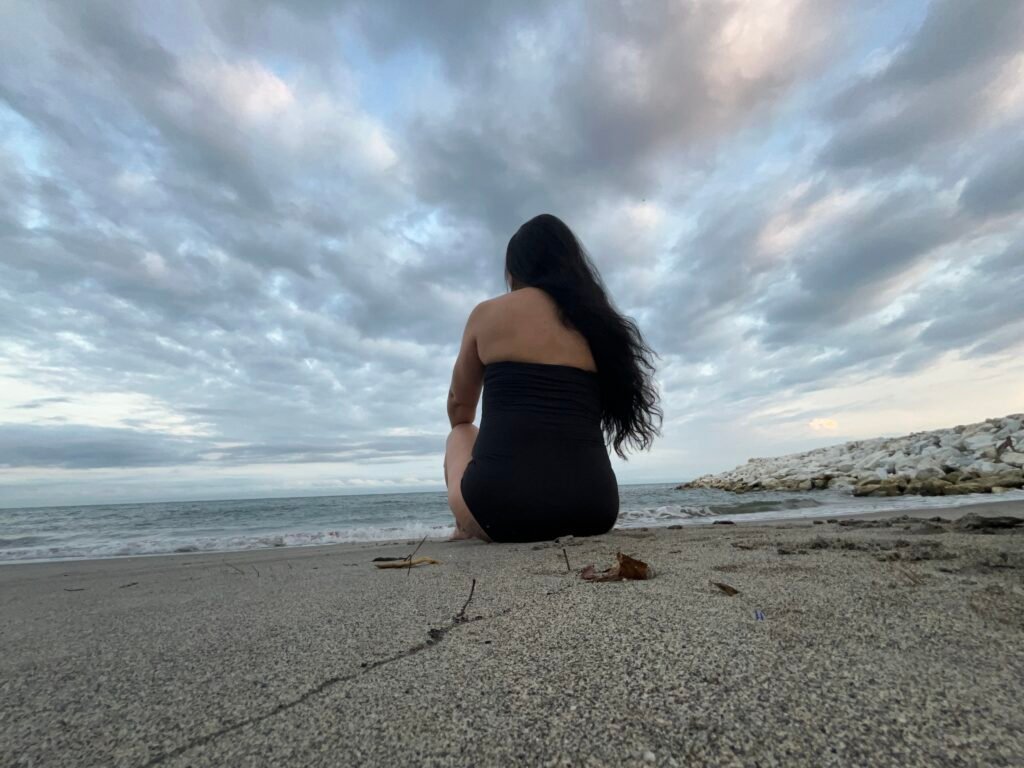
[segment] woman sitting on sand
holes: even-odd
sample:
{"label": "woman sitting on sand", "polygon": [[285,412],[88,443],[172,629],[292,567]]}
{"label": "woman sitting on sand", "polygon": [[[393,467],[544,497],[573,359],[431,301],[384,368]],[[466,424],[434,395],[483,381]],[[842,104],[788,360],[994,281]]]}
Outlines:
{"label": "woman sitting on sand", "polygon": [[[658,431],[662,415],[653,381],[652,353],[633,320],[619,314],[610,302],[597,271],[569,227],[554,215],[542,214],[523,224],[510,240],[506,252],[505,276],[510,292],[477,305],[470,314],[454,368],[447,406],[452,430],[447,440],[444,468],[449,501],[457,526],[452,539],[471,538],[501,542],[549,540],[564,535],[597,535],[611,530],[618,516],[618,484],[609,460],[605,438],[624,459],[624,445],[647,449]],[[480,429],[473,425],[482,386],[484,403]]]}

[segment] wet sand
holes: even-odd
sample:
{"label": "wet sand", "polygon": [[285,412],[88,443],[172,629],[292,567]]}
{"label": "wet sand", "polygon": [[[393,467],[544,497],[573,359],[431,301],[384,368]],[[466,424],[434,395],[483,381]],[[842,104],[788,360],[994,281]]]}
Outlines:
{"label": "wet sand", "polygon": [[[626,531],[554,545],[426,542],[418,552],[443,562],[404,571],[379,571],[370,562],[374,556],[406,556],[410,542],[212,554],[0,566],[0,764],[21,766],[268,765],[1021,765],[1024,753],[1024,528],[962,531],[955,524],[845,518],[834,523],[740,524]],[[644,582],[590,583],[578,578],[583,565],[610,566],[618,549],[651,563],[658,575]],[[919,514],[958,518],[970,512],[1024,516],[1024,503],[1013,502]],[[730,598],[712,580],[740,590]]]}

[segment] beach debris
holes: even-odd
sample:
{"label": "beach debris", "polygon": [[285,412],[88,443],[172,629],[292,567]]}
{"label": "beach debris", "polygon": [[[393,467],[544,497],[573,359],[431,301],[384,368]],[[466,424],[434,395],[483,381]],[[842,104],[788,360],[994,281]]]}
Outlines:
{"label": "beach debris", "polygon": [[597,572],[593,564],[588,565],[582,569],[580,576],[585,580],[593,581],[644,580],[653,578],[655,574],[653,567],[642,561],[631,557],[620,552],[616,552],[617,563],[605,571]]}
{"label": "beach debris", "polygon": [[912,584],[915,586],[919,586],[924,583],[925,578],[920,575],[914,573],[904,566],[897,565],[896,570]]}
{"label": "beach debris", "polygon": [[411,559],[402,558],[395,562],[378,562],[374,565],[380,569],[410,568],[426,564],[441,564],[441,561],[428,557],[418,557]]}
{"label": "beach debris", "polygon": [[404,557],[379,556],[371,560],[377,568],[405,568],[411,570],[412,567],[424,564],[441,564],[441,562],[435,559],[427,557],[423,557],[415,558],[416,553],[428,537],[424,536],[410,554]]}
{"label": "beach debris", "polygon": [[131,587],[135,586],[139,584],[139,582],[132,582],[119,586],[119,589],[122,589]]}
{"label": "beach debris", "polygon": [[85,588],[64,588],[65,589],[62,591],[71,592],[85,591]]}
{"label": "beach debris", "polygon": [[765,615],[763,611],[759,609],[755,609],[754,614],[755,620],[760,621],[765,621]]}
{"label": "beach debris", "polygon": [[988,516],[984,517],[975,513],[968,513],[954,522],[953,526],[956,530],[974,533],[988,533],[1000,530],[1015,528],[1024,524],[1024,518],[1009,516]]}
{"label": "beach debris", "polygon": [[566,564],[567,572],[571,572],[571,569],[569,561],[566,550],[563,546],[562,550],[565,560]]}
{"label": "beach debris", "polygon": [[738,549],[747,550],[752,550],[756,548],[755,544],[742,543],[738,542],[732,542],[731,546]]}
{"label": "beach debris", "polygon": [[716,525],[735,525],[735,522],[731,520],[716,520],[711,524]]}
{"label": "beach debris", "polygon": [[712,585],[716,587],[724,593],[730,597],[739,594],[739,590],[727,584],[713,581],[709,581]]}
{"label": "beach debris", "polygon": [[469,595],[463,607],[455,617],[455,622],[458,623],[469,621],[465,615],[465,611],[472,599],[475,589],[476,580],[475,577],[472,581]]}

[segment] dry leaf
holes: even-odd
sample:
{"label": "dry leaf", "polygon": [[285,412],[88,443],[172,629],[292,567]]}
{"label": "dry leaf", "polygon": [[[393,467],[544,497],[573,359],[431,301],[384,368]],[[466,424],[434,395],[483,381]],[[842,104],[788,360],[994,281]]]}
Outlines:
{"label": "dry leaf", "polygon": [[409,568],[424,564],[442,564],[438,560],[428,557],[418,557],[411,560],[405,559],[395,562],[375,562],[376,567],[381,569],[392,568]]}
{"label": "dry leaf", "polygon": [[617,553],[619,571],[622,579],[627,579],[644,580],[653,577],[653,570],[644,562],[630,557],[621,553]]}
{"label": "dry leaf", "polygon": [[711,581],[710,583],[715,586],[727,595],[732,596],[739,594],[739,590],[727,584],[718,582]]}
{"label": "dry leaf", "polygon": [[587,565],[581,572],[581,578],[590,581],[613,581],[629,579],[634,580],[646,580],[654,577],[654,569],[643,561],[630,557],[619,552],[616,556],[618,561],[614,566],[602,572],[596,572],[594,565]]}

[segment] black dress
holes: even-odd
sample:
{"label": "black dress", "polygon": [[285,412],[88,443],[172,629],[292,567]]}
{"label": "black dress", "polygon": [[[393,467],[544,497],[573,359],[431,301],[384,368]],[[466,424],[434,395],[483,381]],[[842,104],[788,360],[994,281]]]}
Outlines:
{"label": "black dress", "polygon": [[617,483],[606,448],[600,420],[601,410],[598,374],[571,366],[505,361],[484,366],[482,422],[472,455],[461,481],[462,494],[471,513],[494,542],[520,542],[549,540],[564,535],[587,536],[609,532],[617,519],[619,504]]}

